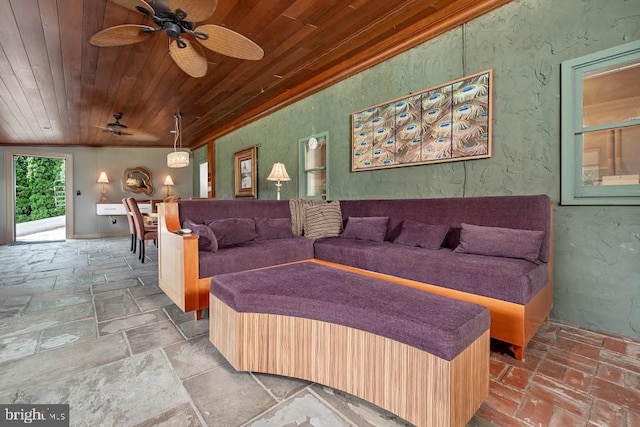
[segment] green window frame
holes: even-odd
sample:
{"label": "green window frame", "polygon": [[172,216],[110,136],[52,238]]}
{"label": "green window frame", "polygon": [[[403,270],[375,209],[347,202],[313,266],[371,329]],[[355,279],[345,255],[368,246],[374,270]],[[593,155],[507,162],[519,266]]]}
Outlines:
{"label": "green window frame", "polygon": [[[328,179],[328,174],[327,161],[329,154],[329,135],[327,131],[321,133],[313,134],[298,140],[299,165],[299,190],[298,188],[299,198],[306,199],[327,199]],[[313,137],[314,141],[313,148],[310,148],[310,141]]]}
{"label": "green window frame", "polygon": [[[584,161],[583,157],[584,137],[591,132],[611,131],[618,132],[632,126],[640,126],[640,117],[632,117],[623,121],[585,126],[583,118],[583,83],[585,75],[592,75],[600,70],[604,71],[613,67],[632,62],[640,62],[640,40],[563,62],[561,66],[561,105],[562,121],[561,144],[561,203],[565,205],[640,205],[640,184],[624,185],[585,185],[583,174]],[[640,66],[634,67],[640,72]],[[632,142],[640,144],[640,140]]]}

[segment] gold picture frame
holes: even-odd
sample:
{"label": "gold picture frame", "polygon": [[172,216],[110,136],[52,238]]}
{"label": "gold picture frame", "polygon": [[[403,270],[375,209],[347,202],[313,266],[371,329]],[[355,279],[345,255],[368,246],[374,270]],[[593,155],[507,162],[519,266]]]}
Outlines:
{"label": "gold picture frame", "polygon": [[257,198],[257,170],[258,166],[257,161],[257,146],[253,146],[246,149],[239,151],[234,154],[234,165],[235,187],[235,197],[242,197]]}
{"label": "gold picture frame", "polygon": [[363,109],[352,114],[351,172],[353,172],[485,158],[491,157],[492,145],[492,103],[493,77],[490,69],[415,93]]}

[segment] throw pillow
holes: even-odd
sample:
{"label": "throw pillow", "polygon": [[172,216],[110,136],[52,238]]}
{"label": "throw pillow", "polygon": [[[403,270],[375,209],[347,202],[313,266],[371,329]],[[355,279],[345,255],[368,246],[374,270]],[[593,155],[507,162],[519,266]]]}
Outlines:
{"label": "throw pillow", "polygon": [[534,262],[538,259],[543,238],[544,233],[539,231],[481,226],[462,223],[461,226],[460,243],[453,252],[524,259]]}
{"label": "throw pillow", "polygon": [[344,231],[341,237],[380,242],[384,241],[387,231],[388,217],[349,217]]}
{"label": "throw pillow", "polygon": [[394,239],[394,243],[402,245],[420,247],[431,250],[436,250],[441,247],[450,227],[447,225],[436,225],[426,224],[411,220],[404,220],[402,224],[400,234]]}
{"label": "throw pillow", "polygon": [[304,212],[306,206],[312,206],[325,203],[327,203],[321,200],[290,199],[289,203],[291,218],[291,225],[292,231],[294,235],[299,236],[303,235],[304,220],[305,216],[305,210]]}
{"label": "throw pillow", "polygon": [[287,218],[254,218],[257,234],[257,238],[262,240],[275,239],[282,239],[294,237],[292,230],[291,220]]}
{"label": "throw pillow", "polygon": [[191,229],[193,233],[199,236],[198,243],[198,249],[201,251],[216,252],[218,249],[218,242],[216,237],[213,231],[207,225],[203,224],[198,224],[194,222],[189,219],[185,219],[183,224],[183,228]]}
{"label": "throw pillow", "polygon": [[312,240],[326,237],[334,237],[339,236],[342,229],[342,218],[339,200],[333,202],[317,204],[305,207],[304,222],[304,236]]}
{"label": "throw pillow", "polygon": [[218,241],[218,247],[220,248],[239,244],[254,240],[257,236],[255,228],[255,222],[253,218],[228,218],[226,219],[210,220],[206,222],[206,225],[212,229]]}

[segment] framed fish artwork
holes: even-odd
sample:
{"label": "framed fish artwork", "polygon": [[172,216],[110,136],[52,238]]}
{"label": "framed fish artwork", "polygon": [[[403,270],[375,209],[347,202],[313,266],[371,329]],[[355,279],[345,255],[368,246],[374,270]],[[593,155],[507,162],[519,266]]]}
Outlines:
{"label": "framed fish artwork", "polygon": [[353,172],[360,171],[447,162],[491,157],[492,121],[492,70],[487,70],[416,93],[357,111],[352,114],[352,133],[351,168]]}

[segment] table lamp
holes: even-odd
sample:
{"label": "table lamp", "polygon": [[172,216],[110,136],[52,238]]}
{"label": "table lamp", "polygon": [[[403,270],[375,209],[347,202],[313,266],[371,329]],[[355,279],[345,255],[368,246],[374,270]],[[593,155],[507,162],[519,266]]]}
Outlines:
{"label": "table lamp", "polygon": [[110,183],[106,175],[106,172],[102,171],[99,176],[97,183],[101,183],[102,185],[102,191],[100,201],[100,203],[105,203],[106,201],[106,193],[105,184],[106,184]]}
{"label": "table lamp", "polygon": [[167,175],[164,181],[164,185],[167,186],[167,197],[171,196],[171,187],[174,186],[174,183],[171,176]]}
{"label": "table lamp", "polygon": [[280,192],[282,184],[281,181],[290,181],[290,178],[283,163],[278,162],[273,165],[271,172],[267,178],[267,180],[272,181],[276,181],[277,196],[277,200],[280,200]]}

